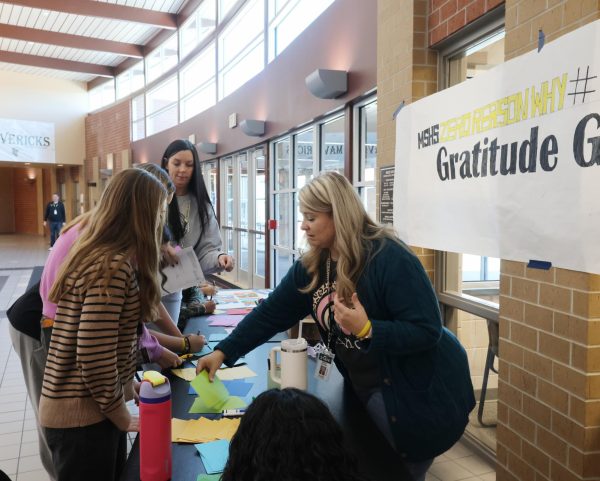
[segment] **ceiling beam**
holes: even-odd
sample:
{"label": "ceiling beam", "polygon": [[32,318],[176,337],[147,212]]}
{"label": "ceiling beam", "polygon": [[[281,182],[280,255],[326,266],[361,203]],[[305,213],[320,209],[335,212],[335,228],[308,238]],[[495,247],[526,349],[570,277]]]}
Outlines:
{"label": "ceiling beam", "polygon": [[87,0],[11,0],[9,3],[22,6],[79,15],[96,17],[140,23],[164,29],[173,30],[177,29],[177,15],[158,11],[95,1]]}
{"label": "ceiling beam", "polygon": [[143,58],[143,47],[139,45],[118,42],[101,39],[36,29],[5,24],[0,24],[0,37],[8,38],[38,43],[54,45],[71,48],[81,49],[111,53],[128,57],[139,58]]}
{"label": "ceiling beam", "polygon": [[59,59],[25,54],[5,51],[0,51],[0,62],[45,68],[75,72],[106,77],[114,77],[114,68],[109,66]]}

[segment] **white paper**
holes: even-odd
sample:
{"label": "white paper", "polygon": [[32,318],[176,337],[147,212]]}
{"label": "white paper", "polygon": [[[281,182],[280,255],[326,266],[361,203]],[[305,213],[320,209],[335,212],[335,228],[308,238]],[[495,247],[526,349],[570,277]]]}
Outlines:
{"label": "white paper", "polygon": [[182,289],[188,288],[199,284],[205,280],[203,273],[192,246],[182,249],[178,254],[179,258],[179,263],[174,266],[168,266],[162,269],[163,273],[168,278],[163,288],[163,293],[166,294],[172,293]]}
{"label": "white paper", "polygon": [[539,53],[535,50],[506,62],[473,78],[404,107],[397,116],[394,194],[394,225],[402,239],[410,245],[440,250],[495,257],[524,262],[533,259],[553,262],[553,266],[591,273],[600,273],[600,206],[598,190],[600,183],[600,127],[598,120],[600,109],[600,21],[595,21],[546,44]]}

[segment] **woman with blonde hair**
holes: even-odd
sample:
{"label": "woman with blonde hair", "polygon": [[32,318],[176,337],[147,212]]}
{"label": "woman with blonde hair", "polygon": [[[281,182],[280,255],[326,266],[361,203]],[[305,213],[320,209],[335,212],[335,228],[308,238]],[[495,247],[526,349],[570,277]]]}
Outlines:
{"label": "woman with blonde hair", "polygon": [[126,459],[126,431],[138,430],[138,420],[130,415],[125,403],[133,397],[132,379],[135,371],[136,343],[140,322],[156,318],[160,301],[159,272],[160,248],[167,204],[167,193],[163,185],[153,176],[139,169],[128,169],[115,175],[103,193],[99,203],[86,220],[86,224],[60,268],[49,295],[50,300],[57,304],[45,370],[39,407],[40,423],[44,428],[58,481],[81,480],[113,480],[118,478]]}
{"label": "woman with blonde hair", "polygon": [[293,266],[271,295],[248,315],[228,337],[216,346],[215,351],[198,362],[197,371],[207,370],[211,378],[223,362],[229,365],[276,333],[288,329],[309,314],[316,320],[323,342],[323,354],[319,356],[315,375],[325,381],[332,361],[351,385],[372,419],[398,453],[417,481],[423,480],[434,458],[448,449],[462,436],[475,403],[466,354],[456,337],[443,327],[437,300],[430,281],[419,260],[396,236],[390,228],[377,224],[367,214],[358,195],[346,178],[336,172],[328,172],[315,178],[300,190],[299,200],[303,221],[301,226],[310,247]]}

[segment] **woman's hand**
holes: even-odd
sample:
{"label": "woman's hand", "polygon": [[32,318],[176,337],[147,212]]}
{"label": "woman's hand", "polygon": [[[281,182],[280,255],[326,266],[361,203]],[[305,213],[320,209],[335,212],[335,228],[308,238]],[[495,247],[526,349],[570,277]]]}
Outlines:
{"label": "woman's hand", "polygon": [[232,256],[225,254],[221,254],[218,258],[218,262],[220,267],[225,270],[225,271],[230,272],[233,270],[234,266],[234,260]]}
{"label": "woman's hand", "polygon": [[334,295],[334,316],[335,320],[345,334],[359,334],[369,320],[367,314],[364,308],[360,302],[356,293],[353,293],[352,298],[352,303],[353,307],[347,307],[343,298],[337,296],[337,294]]}
{"label": "woman's hand", "polygon": [[217,287],[214,285],[206,283],[202,283],[199,287],[199,288],[205,296],[212,296],[216,295],[217,291]]}
{"label": "woman's hand", "polygon": [[212,300],[211,300],[204,302],[205,314],[211,314],[215,311],[216,307],[216,303]]}
{"label": "woman's hand", "polygon": [[164,261],[167,265],[173,266],[179,264],[179,258],[177,253],[177,249],[169,244],[170,243],[166,243],[161,245],[161,251],[162,257]]}
{"label": "woman's hand", "polygon": [[163,347],[163,350],[161,355],[157,362],[161,368],[176,368],[182,364],[182,359],[178,355],[167,349]]}
{"label": "woman's hand", "polygon": [[196,373],[198,374],[205,369],[208,373],[209,380],[212,382],[217,371],[223,363],[225,359],[225,354],[219,350],[215,350],[214,352],[199,359],[196,368]]}
{"label": "woman's hand", "polygon": [[200,352],[206,343],[206,339],[204,335],[195,335],[191,334],[193,335],[188,335],[188,337],[190,345],[190,352],[192,353]]}

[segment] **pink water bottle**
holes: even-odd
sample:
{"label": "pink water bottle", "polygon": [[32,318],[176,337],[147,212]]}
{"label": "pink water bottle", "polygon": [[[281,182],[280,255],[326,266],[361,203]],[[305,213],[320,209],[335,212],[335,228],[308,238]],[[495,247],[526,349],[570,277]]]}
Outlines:
{"label": "pink water bottle", "polygon": [[146,371],[140,387],[140,400],[139,404],[140,418],[140,481],[167,481],[171,479],[172,471],[171,436],[171,391],[168,379],[155,371]]}

